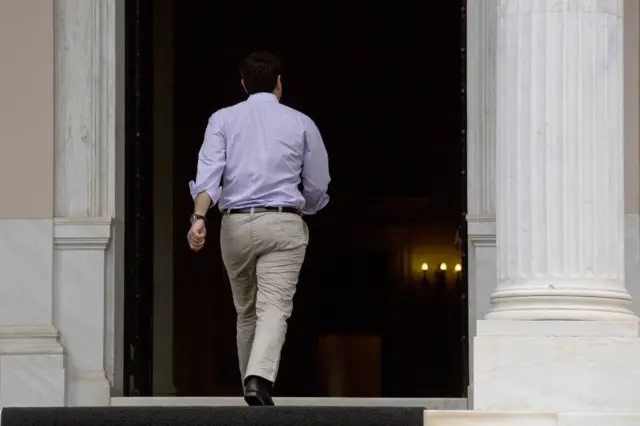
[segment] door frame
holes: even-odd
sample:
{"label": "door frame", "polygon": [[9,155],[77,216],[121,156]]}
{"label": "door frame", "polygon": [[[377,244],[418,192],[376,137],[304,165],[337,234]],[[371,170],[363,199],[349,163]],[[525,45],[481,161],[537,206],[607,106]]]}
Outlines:
{"label": "door frame", "polygon": [[[126,58],[126,141],[125,167],[127,177],[125,185],[125,242],[124,325],[124,365],[123,396],[152,396],[153,392],[153,109],[153,0],[128,0],[126,4],[125,20]],[[469,271],[468,249],[467,204],[468,200],[467,173],[468,158],[467,145],[467,79],[467,0],[463,0],[460,12],[461,37],[460,54],[460,77],[461,151],[462,207],[460,229],[463,242],[462,258],[463,274],[460,288],[462,325],[461,356],[463,376],[460,394],[466,398],[470,380],[470,323],[476,321],[469,313]]]}
{"label": "door frame", "polygon": [[124,330],[123,395],[128,396],[151,396],[153,391],[153,302],[154,298],[153,273],[153,129],[153,0],[126,0],[125,5],[125,105],[126,110],[125,125],[125,270],[124,295]]}
{"label": "door frame", "polygon": [[460,115],[461,129],[460,133],[461,143],[460,161],[461,167],[460,173],[462,198],[461,202],[462,210],[460,218],[459,236],[462,241],[461,258],[462,271],[460,284],[458,288],[461,300],[461,313],[462,318],[461,325],[461,350],[462,373],[461,394],[464,398],[468,397],[470,381],[470,371],[469,364],[470,360],[469,331],[469,294],[468,229],[467,222],[468,204],[467,193],[468,189],[467,182],[467,116],[468,112],[467,97],[467,0],[462,0],[460,12]]}

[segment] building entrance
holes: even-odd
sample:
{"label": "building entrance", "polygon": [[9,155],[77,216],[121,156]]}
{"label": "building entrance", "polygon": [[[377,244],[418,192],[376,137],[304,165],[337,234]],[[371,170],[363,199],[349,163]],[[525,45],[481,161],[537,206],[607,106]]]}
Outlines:
{"label": "building entrance", "polygon": [[[244,99],[236,65],[253,50],[269,50],[284,60],[284,103],[312,117],[322,132],[330,157],[332,179],[330,206],[316,217],[306,218],[312,237],[299,285],[275,395],[294,397],[349,397],[416,398],[465,396],[468,381],[465,258],[452,243],[464,213],[464,105],[460,97],[464,76],[462,1],[403,5],[355,3],[290,4],[282,8],[269,3],[220,1],[195,3],[158,0],[149,5],[133,1],[128,12],[129,94],[127,151],[128,183],[126,315],[129,393],[139,395],[238,396],[242,393],[235,350],[235,319],[229,286],[214,237],[200,254],[190,253],[185,240],[192,205],[186,183],[195,176],[196,159],[209,114]],[[218,233],[219,213],[211,211],[208,233]],[[440,20],[427,25],[431,16]]]}

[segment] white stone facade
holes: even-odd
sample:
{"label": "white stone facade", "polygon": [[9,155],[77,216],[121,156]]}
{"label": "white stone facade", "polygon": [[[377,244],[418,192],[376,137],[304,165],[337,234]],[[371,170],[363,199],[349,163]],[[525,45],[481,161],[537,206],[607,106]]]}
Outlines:
{"label": "white stone facade", "polygon": [[[50,144],[54,149],[49,158],[54,166],[53,175],[39,179],[36,185],[50,185],[53,204],[37,213],[25,212],[25,218],[11,212],[1,212],[0,228],[0,405],[10,406],[33,405],[109,405],[112,387],[122,387],[122,297],[124,145],[123,76],[124,18],[123,1],[96,1],[60,0],[45,2],[28,0],[24,2],[9,1],[0,6],[0,14],[14,21],[23,19],[21,31],[41,33],[31,38],[25,37],[23,49],[50,45],[51,59],[46,62],[54,101],[46,112],[52,120]],[[26,162],[22,166],[27,176],[38,173]],[[3,97],[3,111],[10,112],[11,103]],[[26,126],[42,126],[27,120]],[[20,183],[20,177],[14,176],[14,184]],[[36,219],[28,216],[45,216]]]}
{"label": "white stone facade", "polygon": [[[471,408],[486,410],[640,412],[640,337],[631,297],[640,298],[639,160],[630,160],[629,152],[638,157],[638,5],[629,0],[468,0],[468,183],[470,333],[476,336],[471,348]],[[8,0],[0,9],[13,7],[32,19],[18,3],[40,8],[52,18],[53,125],[54,167],[51,214],[20,216],[20,211],[0,216],[0,405],[107,405],[122,389],[123,340],[124,132],[124,0],[54,0],[50,11],[35,0]]]}

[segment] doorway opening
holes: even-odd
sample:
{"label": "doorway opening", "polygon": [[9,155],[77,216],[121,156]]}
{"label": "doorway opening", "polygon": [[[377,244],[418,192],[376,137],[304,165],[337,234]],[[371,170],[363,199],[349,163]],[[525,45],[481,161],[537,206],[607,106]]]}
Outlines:
{"label": "doorway opening", "polygon": [[[276,4],[269,2],[185,2],[158,0],[135,12],[138,19],[145,13],[152,25],[138,30],[151,34],[152,43],[137,45],[148,63],[137,64],[152,77],[153,87],[139,85],[151,95],[139,101],[153,106],[147,134],[154,153],[145,184],[128,186],[152,197],[153,214],[139,220],[138,226],[152,234],[145,240],[129,238],[126,251],[154,253],[138,267],[147,274],[128,274],[126,288],[131,300],[143,301],[126,306],[127,318],[137,318],[136,326],[154,325],[137,343],[142,355],[130,362],[129,375],[139,384],[129,388],[142,395],[237,396],[242,394],[235,347],[235,314],[217,239],[210,238],[202,253],[190,253],[185,238],[192,206],[187,184],[195,175],[196,160],[208,118],[216,110],[246,99],[239,81],[238,64],[250,51],[267,50],[280,57],[284,65],[282,102],[309,115],[319,126],[329,153],[332,179],[329,206],[317,215],[305,218],[310,230],[310,243],[296,294],[275,395],[295,397],[453,398],[467,396],[467,308],[464,251],[458,252],[452,242],[465,214],[464,149],[464,0],[435,3],[416,2],[378,5],[368,2],[336,2]],[[217,235],[220,215],[214,208],[209,217],[208,235]],[[130,163],[133,168],[150,159],[140,155]]]}

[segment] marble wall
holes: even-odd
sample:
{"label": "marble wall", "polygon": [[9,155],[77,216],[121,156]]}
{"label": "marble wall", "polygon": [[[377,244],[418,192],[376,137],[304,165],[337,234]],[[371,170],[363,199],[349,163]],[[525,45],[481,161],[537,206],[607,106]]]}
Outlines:
{"label": "marble wall", "polygon": [[53,40],[54,36],[53,3],[36,0],[5,0],[0,3],[0,50],[2,59],[0,69],[0,193],[2,197],[0,210],[0,405],[35,405],[42,404],[59,405],[64,403],[65,386],[63,350],[58,338],[59,334],[54,324],[53,264],[54,134]]}
{"label": "marble wall", "polygon": [[54,89],[52,80],[54,64],[53,51],[54,47],[53,2],[34,0],[3,0],[0,4],[0,100],[0,192],[2,199],[0,206],[0,219],[51,219],[53,214],[53,176],[54,172],[53,153],[54,122],[53,107]]}

